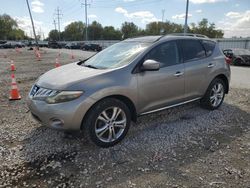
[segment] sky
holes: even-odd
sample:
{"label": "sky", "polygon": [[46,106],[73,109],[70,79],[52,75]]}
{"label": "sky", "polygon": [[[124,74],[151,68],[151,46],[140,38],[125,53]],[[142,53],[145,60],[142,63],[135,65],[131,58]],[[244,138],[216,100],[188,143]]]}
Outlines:
{"label": "sky", "polygon": [[[122,23],[126,21],[133,22],[141,28],[145,28],[146,24],[153,21],[159,21],[166,20],[180,24],[184,24],[185,11],[186,7],[186,0],[87,0],[88,8],[88,17],[89,23],[95,20],[102,24],[104,26],[108,26],[112,25],[116,28],[120,28]],[[224,37],[228,38],[233,36],[240,37],[245,37],[250,36],[250,0],[189,0],[189,11],[188,24],[193,22],[196,23],[203,18],[207,18],[210,23],[212,22],[216,24],[216,28],[224,30]],[[37,33],[47,38],[49,31],[55,28],[54,19],[56,22],[56,27],[58,30],[58,22],[56,14],[56,9],[59,8],[60,18],[60,27],[62,31],[66,25],[74,21],[81,21],[85,22],[85,10],[84,6],[85,0],[29,0],[34,20]],[[0,0],[1,4],[0,9],[0,14],[6,13],[16,20],[20,28],[24,30],[28,36],[32,36],[31,24],[27,7],[26,0]]]}

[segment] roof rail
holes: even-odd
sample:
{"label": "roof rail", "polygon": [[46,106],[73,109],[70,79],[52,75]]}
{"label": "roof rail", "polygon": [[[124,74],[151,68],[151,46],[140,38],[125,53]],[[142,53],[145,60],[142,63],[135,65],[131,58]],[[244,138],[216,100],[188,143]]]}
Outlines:
{"label": "roof rail", "polygon": [[178,36],[190,36],[195,37],[206,38],[210,38],[205,35],[200,34],[188,33],[172,33],[167,35]]}

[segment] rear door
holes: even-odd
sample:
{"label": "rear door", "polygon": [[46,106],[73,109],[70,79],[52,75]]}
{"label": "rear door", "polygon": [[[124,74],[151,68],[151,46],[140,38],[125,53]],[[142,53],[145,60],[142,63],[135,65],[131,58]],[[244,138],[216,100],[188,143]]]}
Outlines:
{"label": "rear door", "polygon": [[186,100],[195,99],[193,98],[199,97],[203,95],[203,87],[205,83],[206,77],[207,76],[208,66],[206,60],[206,55],[205,50],[200,41],[196,39],[184,39],[179,41],[178,40],[178,44],[182,50],[182,56],[184,64],[185,70],[185,92]]}
{"label": "rear door", "polygon": [[181,62],[179,56],[179,51],[177,45],[175,41],[168,41],[168,42],[161,44],[157,46],[153,49],[144,57],[143,61],[150,59],[160,62],[160,69],[157,71],[146,71],[138,73],[138,96],[140,111],[142,113],[157,109],[173,104],[180,102],[184,97],[184,66]]}

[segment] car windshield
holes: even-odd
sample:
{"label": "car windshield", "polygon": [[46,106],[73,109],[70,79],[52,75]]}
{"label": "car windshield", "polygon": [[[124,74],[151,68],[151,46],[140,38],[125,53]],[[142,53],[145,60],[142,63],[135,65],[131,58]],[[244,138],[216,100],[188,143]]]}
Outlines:
{"label": "car windshield", "polygon": [[129,42],[125,41],[113,45],[98,53],[86,61],[83,65],[83,66],[94,67],[100,69],[107,69],[120,67],[128,64],[133,60],[135,59],[138,54],[139,54],[150,45],[150,43],[134,42]]}

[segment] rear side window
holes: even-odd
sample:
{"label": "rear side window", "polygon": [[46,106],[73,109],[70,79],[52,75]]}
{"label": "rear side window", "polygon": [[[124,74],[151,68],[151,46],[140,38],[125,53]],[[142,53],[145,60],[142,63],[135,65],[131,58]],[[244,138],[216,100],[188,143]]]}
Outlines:
{"label": "rear side window", "polygon": [[206,56],[205,51],[203,47],[199,41],[197,40],[185,40],[181,41],[182,51],[183,49],[183,55],[184,61],[186,61],[197,60],[205,57]]}
{"label": "rear side window", "polygon": [[203,40],[201,41],[206,51],[206,55],[209,56],[212,54],[216,44],[214,41]]}

